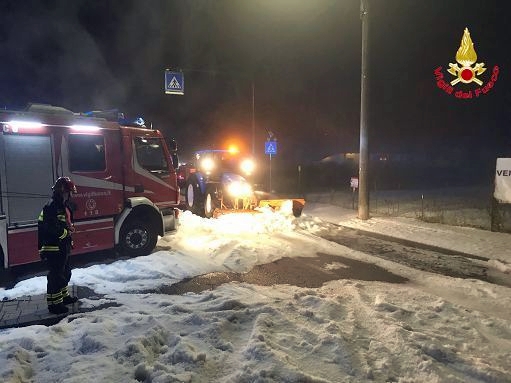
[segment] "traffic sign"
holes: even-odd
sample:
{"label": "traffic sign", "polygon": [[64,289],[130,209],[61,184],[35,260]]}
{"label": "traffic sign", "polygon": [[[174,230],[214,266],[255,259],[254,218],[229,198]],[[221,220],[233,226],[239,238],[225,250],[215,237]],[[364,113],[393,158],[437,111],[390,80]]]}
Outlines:
{"label": "traffic sign", "polygon": [[273,141],[266,141],[265,144],[265,154],[272,155],[276,155],[277,153],[277,141],[271,140]]}
{"label": "traffic sign", "polygon": [[165,70],[165,93],[168,94],[184,95],[184,77],[183,72],[178,72],[167,70]]}
{"label": "traffic sign", "polygon": [[350,187],[353,189],[358,189],[359,187],[359,178],[356,176],[352,176],[350,180]]}

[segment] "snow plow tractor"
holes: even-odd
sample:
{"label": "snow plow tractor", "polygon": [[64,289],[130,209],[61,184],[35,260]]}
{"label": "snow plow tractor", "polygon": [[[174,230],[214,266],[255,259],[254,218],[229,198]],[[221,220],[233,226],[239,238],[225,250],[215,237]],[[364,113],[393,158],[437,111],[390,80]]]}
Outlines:
{"label": "snow plow tractor", "polygon": [[259,191],[254,191],[253,184],[250,180],[255,168],[255,162],[253,158],[243,155],[235,150],[203,150],[195,152],[193,163],[180,166],[178,179],[182,180],[182,187],[186,203],[186,209],[197,215],[209,218],[216,217],[222,214],[233,212],[256,212],[259,207],[267,207],[278,211],[286,201],[291,201],[293,213],[296,217],[300,216],[305,202],[304,199],[296,198],[289,199],[267,198],[270,194]]}

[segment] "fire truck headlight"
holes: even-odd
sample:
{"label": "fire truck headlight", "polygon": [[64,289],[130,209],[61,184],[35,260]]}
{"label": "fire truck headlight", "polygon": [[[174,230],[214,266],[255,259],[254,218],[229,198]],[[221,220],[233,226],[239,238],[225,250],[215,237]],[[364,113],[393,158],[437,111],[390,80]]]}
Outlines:
{"label": "fire truck headlight", "polygon": [[251,175],[253,172],[255,168],[255,162],[251,159],[245,159],[240,163],[241,171],[246,175]]}
{"label": "fire truck headlight", "polygon": [[228,187],[228,193],[233,197],[240,198],[247,197],[251,196],[252,192],[252,187],[248,184],[249,183],[236,181],[231,183]]}
{"label": "fire truck headlight", "polygon": [[201,162],[201,169],[207,173],[209,173],[214,169],[215,165],[213,159],[209,158],[204,158]]}

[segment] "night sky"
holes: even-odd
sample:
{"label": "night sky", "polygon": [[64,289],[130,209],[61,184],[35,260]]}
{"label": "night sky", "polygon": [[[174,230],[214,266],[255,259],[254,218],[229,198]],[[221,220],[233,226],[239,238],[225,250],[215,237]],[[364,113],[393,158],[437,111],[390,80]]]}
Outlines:
{"label": "night sky", "polygon": [[[118,108],[129,116],[141,115],[168,136],[176,138],[184,155],[195,149],[222,145],[228,137],[239,138],[250,150],[252,133],[252,81],[255,87],[256,152],[262,156],[267,129],[273,131],[279,141],[280,156],[291,161],[318,160],[332,153],[359,151],[361,43],[360,0],[190,0],[186,1],[158,0],[89,1],[79,0],[0,0],[0,106],[7,108],[19,108],[30,102],[50,103],[78,111]],[[476,1],[470,0],[423,1],[415,0],[369,0],[369,131],[371,152],[407,153],[411,152],[434,153],[456,150],[473,159],[511,156],[511,29],[505,0]],[[494,65],[499,67],[498,79],[487,94],[463,101],[437,87],[434,70],[441,66],[448,82],[454,78],[446,72],[459,47],[465,26],[469,29],[479,63],[484,61],[487,71],[479,76],[484,86],[490,79]],[[164,72],[166,68],[185,71],[185,96],[164,94]],[[479,86],[472,84],[458,84],[456,89],[473,90]]]}

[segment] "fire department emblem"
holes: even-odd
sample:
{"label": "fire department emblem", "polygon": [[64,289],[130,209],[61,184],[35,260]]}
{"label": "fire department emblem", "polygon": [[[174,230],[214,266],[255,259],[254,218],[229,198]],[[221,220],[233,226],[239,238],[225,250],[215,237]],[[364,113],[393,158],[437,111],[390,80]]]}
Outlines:
{"label": "fire department emblem", "polygon": [[[478,63],[472,66],[477,60],[477,56],[468,28],[465,28],[460,47],[459,48],[456,54],[456,64],[449,63],[450,69],[446,70],[456,78],[450,82],[451,85],[455,85],[459,82],[466,83],[474,82],[480,86],[484,83],[476,77],[486,71],[485,64],[483,63]],[[461,67],[457,65],[458,63],[462,66]]]}
{"label": "fire department emblem", "polygon": [[[449,63],[449,67],[446,72],[455,77],[454,79],[445,73],[440,65],[434,71],[434,75],[437,87],[443,90],[446,94],[454,96],[459,99],[468,99],[477,98],[488,93],[494,86],[499,76],[500,68],[496,65],[492,67],[490,76],[486,73],[483,77],[489,77],[485,84],[479,76],[487,71],[484,61],[477,63],[477,55],[468,28],[465,27],[460,46],[455,57],[456,63]],[[458,83],[459,85],[455,88]]]}
{"label": "fire department emblem", "polygon": [[86,206],[87,210],[94,210],[96,207],[96,201],[93,199],[88,199],[86,202]]}

